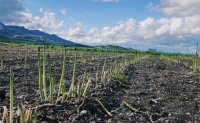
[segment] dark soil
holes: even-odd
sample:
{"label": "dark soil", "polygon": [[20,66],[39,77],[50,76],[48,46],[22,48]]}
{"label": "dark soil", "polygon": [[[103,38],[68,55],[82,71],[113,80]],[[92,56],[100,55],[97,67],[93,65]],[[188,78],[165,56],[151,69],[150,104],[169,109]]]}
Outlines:
{"label": "dark soil", "polygon": [[[94,89],[94,80],[92,79],[93,83],[87,97],[79,110],[77,110],[82,102],[78,102],[75,100],[60,104],[52,105],[47,102],[41,103],[38,86],[37,60],[33,58],[28,58],[26,68],[24,68],[24,59],[18,60],[12,57],[8,57],[11,59],[5,59],[5,68],[0,71],[0,90],[5,90],[7,93],[5,99],[0,99],[0,117],[2,117],[3,110],[2,106],[7,106],[9,109],[9,75],[10,71],[8,66],[12,67],[14,78],[14,89],[15,105],[14,109],[16,110],[22,99],[24,99],[23,103],[29,108],[33,108],[39,105],[41,106],[37,108],[37,118],[38,122],[58,123],[60,122],[65,123],[149,123],[153,122],[158,123],[196,123],[200,122],[200,74],[193,74],[191,70],[182,65],[172,62],[171,62],[159,57],[150,57],[141,61],[136,64],[132,64],[126,67],[125,71],[123,72],[126,76],[128,81],[125,86],[116,80],[110,80],[110,82],[99,82],[98,87]],[[85,65],[81,63],[77,65],[76,82],[77,84],[82,79],[85,71],[94,77],[98,60],[89,55],[88,56],[88,61]],[[62,65],[62,56],[60,57],[55,57],[51,59],[52,69],[56,84],[56,90],[58,90],[58,85],[61,73]],[[65,77],[65,85],[67,91],[70,85],[73,67],[73,55],[68,53],[67,66]],[[106,113],[102,107],[94,98],[98,98],[112,115],[111,117]],[[134,108],[139,110],[139,112],[135,112],[129,108],[122,102],[126,102]],[[111,66],[114,61],[114,58],[108,58],[107,62],[107,66]],[[116,61],[121,62],[123,58],[122,56]],[[103,58],[100,63],[103,67]]]}

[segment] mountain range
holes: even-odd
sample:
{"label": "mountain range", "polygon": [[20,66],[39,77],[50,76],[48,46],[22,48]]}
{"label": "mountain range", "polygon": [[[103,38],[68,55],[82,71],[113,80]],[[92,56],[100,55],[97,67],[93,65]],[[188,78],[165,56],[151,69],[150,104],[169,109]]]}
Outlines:
{"label": "mountain range", "polygon": [[71,47],[77,47],[90,48],[98,50],[100,49],[105,50],[105,49],[110,50],[114,50],[112,49],[119,50],[124,50],[122,51],[131,50],[136,50],[131,48],[126,48],[118,46],[112,45],[105,45],[91,46],[75,43],[75,42],[63,39],[54,34],[50,34],[37,30],[30,30],[23,27],[18,26],[14,26],[4,25],[4,24],[0,22],[0,42],[12,43],[16,43],[29,44],[40,45],[42,44],[42,40],[44,40],[46,45],[61,45],[66,47],[70,46]]}
{"label": "mountain range", "polygon": [[63,39],[54,34],[50,34],[37,30],[30,30],[23,27],[17,26],[10,26],[4,25],[4,24],[0,22],[0,41],[3,42],[23,43],[37,44],[41,44],[42,40],[45,40],[46,44],[53,45],[80,45],[82,44],[75,43],[71,41]]}

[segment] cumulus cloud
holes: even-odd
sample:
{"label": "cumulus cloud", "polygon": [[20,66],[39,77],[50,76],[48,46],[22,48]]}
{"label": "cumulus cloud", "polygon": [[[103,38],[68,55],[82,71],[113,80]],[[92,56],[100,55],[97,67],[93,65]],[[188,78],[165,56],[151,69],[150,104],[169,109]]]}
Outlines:
{"label": "cumulus cloud", "polygon": [[154,18],[149,17],[146,19],[142,21],[137,22],[137,21],[131,18],[126,21],[120,21],[117,26],[112,27],[108,26],[101,28],[103,29],[93,28],[88,31],[84,31],[81,27],[79,27],[72,29],[72,28],[65,32],[59,33],[58,31],[56,34],[66,39],[78,42],[80,43],[95,44],[101,43],[102,44],[116,44],[120,45],[125,44],[137,44],[142,46],[155,47],[161,48],[166,47],[171,48],[169,47],[173,46],[173,48],[179,48],[181,44],[186,45],[192,45],[196,44],[197,41],[200,40],[199,36],[200,34],[200,24],[198,23],[200,19],[200,15],[196,15],[194,16],[183,18],[179,17],[163,18],[155,20]]}
{"label": "cumulus cloud", "polygon": [[60,12],[64,15],[66,15],[66,10],[64,9],[60,9]]}
{"label": "cumulus cloud", "polygon": [[26,28],[33,29],[38,29],[42,31],[53,30],[55,30],[63,26],[64,22],[65,21],[59,21],[57,22],[55,18],[55,13],[49,12],[44,12],[43,17],[35,16],[35,17],[31,14],[27,14],[25,15],[28,20],[31,20],[31,23],[25,23],[22,25]]}
{"label": "cumulus cloud", "polygon": [[59,32],[55,32],[55,34],[57,34],[59,36],[68,40],[71,40],[77,42],[82,42],[83,44],[83,40],[86,36],[86,31],[82,30],[82,29],[78,27],[76,28],[72,29],[74,28],[69,28],[69,30],[67,32],[63,31]]}
{"label": "cumulus cloud", "polygon": [[200,9],[199,4],[200,6],[200,1],[198,0],[180,0],[182,1],[178,0],[161,0],[161,3],[159,5],[153,6],[152,3],[149,3],[148,7],[152,10],[157,10],[155,11],[163,12],[165,14],[175,16],[173,15],[183,17],[188,16],[199,15],[200,13],[199,14]]}
{"label": "cumulus cloud", "polygon": [[5,23],[8,25],[15,25],[24,26],[26,28],[34,30],[46,31],[46,32],[48,31],[55,30],[63,26],[64,25],[64,21],[63,20],[59,21],[56,21],[55,17],[55,13],[51,12],[44,12],[42,17],[36,16],[34,16],[30,13],[28,13],[22,12],[23,17],[21,18],[20,22],[14,22],[16,21],[9,23]]}
{"label": "cumulus cloud", "polygon": [[[200,12],[199,14],[200,8],[197,6],[200,5],[200,0],[189,0],[191,1],[185,0],[181,1],[177,0],[161,0],[160,4],[155,6],[152,2],[148,4],[147,8],[158,11],[171,16],[161,18],[159,19],[155,19],[151,17],[147,17],[147,18],[141,21],[136,21],[135,19],[131,18],[125,21],[119,21],[117,25],[113,27],[107,26],[100,29],[96,28],[93,28],[88,31],[85,31],[81,27],[77,25],[80,32],[84,31],[84,35],[81,35],[81,38],[75,37],[70,33],[74,30],[78,30],[75,28],[70,30],[63,35],[58,33],[56,33],[64,38],[79,42],[80,43],[96,44],[100,43],[102,44],[106,43],[123,45],[121,44],[137,44],[141,46],[151,47],[155,47],[165,49],[165,48],[178,49],[181,47],[192,46],[196,44],[200,39],[199,34],[200,36]],[[107,2],[114,2],[114,0],[107,0]],[[100,1],[96,0],[94,1]]]}
{"label": "cumulus cloud", "polygon": [[51,12],[43,12],[43,10],[41,7],[39,11],[44,14],[43,15],[42,17],[38,16],[33,16],[29,10],[23,7],[22,2],[21,0],[0,0],[0,21],[8,25],[19,25],[29,29],[37,29],[43,31],[54,30],[59,28],[63,26],[64,22],[63,20],[59,21],[58,22],[55,18],[55,13]]}
{"label": "cumulus cloud", "polygon": [[89,34],[94,35],[98,34],[99,31],[98,28],[92,28],[89,32]]}

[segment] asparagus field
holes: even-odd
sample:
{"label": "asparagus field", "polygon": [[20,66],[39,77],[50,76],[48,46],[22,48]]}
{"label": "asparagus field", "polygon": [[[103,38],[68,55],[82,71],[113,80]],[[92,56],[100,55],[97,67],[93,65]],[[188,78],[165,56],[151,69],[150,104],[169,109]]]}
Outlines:
{"label": "asparagus field", "polygon": [[52,123],[141,123],[200,123],[200,84],[199,61],[195,61],[197,68],[193,69],[193,58],[183,59],[180,57],[173,59],[167,56],[155,55],[151,55],[143,53],[127,53],[111,52],[107,51],[103,52],[98,52],[80,51],[76,49],[74,51],[49,49],[42,46],[39,48],[20,47],[0,46],[0,56],[1,60],[0,77],[0,122],[8,123],[12,122],[33,123],[45,122]]}

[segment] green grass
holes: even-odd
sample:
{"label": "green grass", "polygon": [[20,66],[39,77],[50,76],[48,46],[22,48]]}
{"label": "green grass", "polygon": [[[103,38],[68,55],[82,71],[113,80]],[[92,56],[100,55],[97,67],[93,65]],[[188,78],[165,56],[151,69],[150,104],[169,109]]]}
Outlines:
{"label": "green grass", "polygon": [[118,74],[120,75],[113,76],[113,79],[121,82],[122,83],[126,84],[128,81],[124,74]]}

